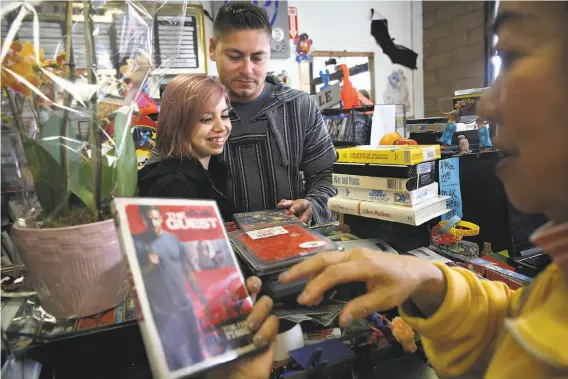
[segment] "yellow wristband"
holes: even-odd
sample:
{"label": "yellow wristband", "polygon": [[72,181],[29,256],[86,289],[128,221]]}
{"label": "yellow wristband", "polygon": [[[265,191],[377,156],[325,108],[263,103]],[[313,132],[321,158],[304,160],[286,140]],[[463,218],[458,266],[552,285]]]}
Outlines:
{"label": "yellow wristband", "polygon": [[[465,221],[459,221],[449,230],[449,234],[457,236],[474,236],[479,234],[480,228],[479,226],[473,223]],[[445,220],[438,223],[443,227],[449,221]]]}

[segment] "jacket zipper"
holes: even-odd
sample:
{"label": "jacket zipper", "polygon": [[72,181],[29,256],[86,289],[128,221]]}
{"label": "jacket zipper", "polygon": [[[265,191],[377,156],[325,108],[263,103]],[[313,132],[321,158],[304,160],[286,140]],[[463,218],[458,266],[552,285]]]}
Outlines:
{"label": "jacket zipper", "polygon": [[225,196],[222,192],[217,189],[211,179],[211,183],[212,187],[216,193],[217,192],[220,195],[226,200],[228,201],[228,197]]}

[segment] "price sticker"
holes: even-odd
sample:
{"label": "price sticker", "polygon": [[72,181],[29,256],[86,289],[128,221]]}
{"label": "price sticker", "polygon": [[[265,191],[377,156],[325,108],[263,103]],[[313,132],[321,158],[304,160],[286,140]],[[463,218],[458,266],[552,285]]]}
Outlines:
{"label": "price sticker", "polygon": [[325,245],[325,242],[321,241],[308,241],[310,242],[305,242],[299,245],[300,248],[304,248],[306,249],[320,247]]}
{"label": "price sticker", "polygon": [[272,237],[278,235],[288,234],[289,233],[286,229],[281,226],[275,226],[277,227],[273,227],[256,230],[251,231],[247,232],[248,236],[252,239],[254,240]]}
{"label": "price sticker", "polygon": [[421,175],[426,173],[430,173],[432,171],[432,167],[431,162],[424,162],[426,163],[421,163],[417,165],[417,175]]}
{"label": "price sticker", "polygon": [[431,146],[423,148],[423,153],[424,161],[428,161],[435,160],[436,158],[436,150],[434,146]]}

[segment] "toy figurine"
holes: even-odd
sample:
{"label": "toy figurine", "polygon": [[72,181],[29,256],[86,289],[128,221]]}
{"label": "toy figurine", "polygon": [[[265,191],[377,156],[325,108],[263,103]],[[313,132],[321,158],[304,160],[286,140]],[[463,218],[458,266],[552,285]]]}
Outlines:
{"label": "toy figurine", "polygon": [[413,353],[417,351],[417,346],[415,340],[415,333],[409,325],[405,323],[403,319],[399,317],[395,317],[391,323],[391,327],[392,333],[395,338],[401,345],[404,351],[408,353]]}
{"label": "toy figurine", "polygon": [[480,152],[484,152],[491,151],[493,147],[492,142],[490,137],[489,128],[487,124],[479,117],[476,118],[476,124],[478,129],[479,143]]}
{"label": "toy figurine", "polygon": [[359,106],[358,93],[356,89],[352,85],[350,78],[350,74],[349,69],[345,63],[340,65],[343,75],[342,79],[343,85],[341,91],[341,96],[343,104],[343,109],[350,109],[355,108]]}
{"label": "toy figurine", "polygon": [[442,113],[448,117],[448,120],[442,135],[439,141],[447,146],[452,145],[452,139],[457,129],[457,123],[460,117],[460,110],[454,110],[447,113],[442,111]]}
{"label": "toy figurine", "polygon": [[460,154],[467,154],[471,152],[470,149],[469,141],[467,139],[464,135],[459,135],[458,138],[459,142]]}
{"label": "toy figurine", "polygon": [[311,52],[312,41],[306,33],[302,33],[299,37],[296,37],[294,41],[296,45],[296,61],[299,63],[305,60],[310,61],[311,59],[310,50]]}
{"label": "toy figurine", "polygon": [[324,72],[320,70],[319,73],[322,80],[323,85],[320,89],[320,91],[321,91],[329,87],[330,75],[330,73],[328,69],[326,69],[324,74]]}

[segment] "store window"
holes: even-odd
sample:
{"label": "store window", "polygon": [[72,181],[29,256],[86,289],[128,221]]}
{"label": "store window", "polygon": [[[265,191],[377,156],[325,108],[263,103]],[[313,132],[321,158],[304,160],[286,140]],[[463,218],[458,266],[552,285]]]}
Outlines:
{"label": "store window", "polygon": [[487,86],[491,85],[499,75],[501,67],[501,58],[498,54],[496,47],[498,40],[498,36],[493,32],[492,25],[494,19],[499,9],[499,0],[487,3],[486,24],[489,36],[487,39],[488,44],[487,49],[488,54],[487,71]]}

